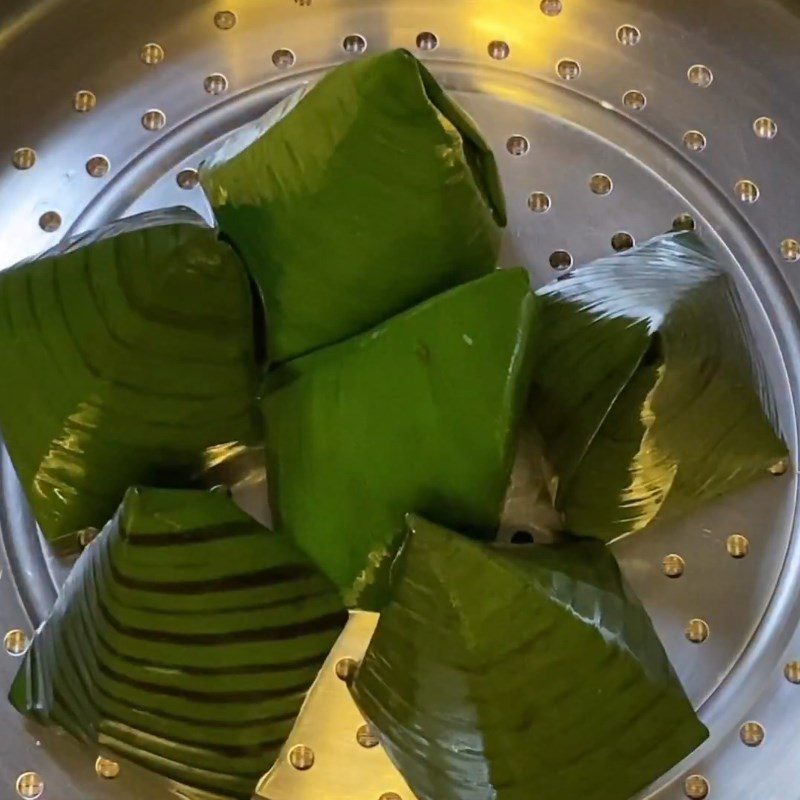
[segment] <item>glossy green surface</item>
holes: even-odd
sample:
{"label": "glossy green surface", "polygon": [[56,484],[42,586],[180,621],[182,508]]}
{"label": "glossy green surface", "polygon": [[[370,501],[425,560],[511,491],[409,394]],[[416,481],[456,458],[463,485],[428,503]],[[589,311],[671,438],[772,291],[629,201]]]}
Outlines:
{"label": "glossy green surface", "polygon": [[263,400],[272,507],[278,528],[291,536],[342,589],[349,603],[369,607],[379,605],[385,569],[404,530],[404,515],[409,508],[482,537],[493,537],[509,477],[520,413],[529,384],[537,305],[524,269],[500,271],[442,294],[358,337],[289,363],[270,375]]}
{"label": "glossy green surface", "polygon": [[734,288],[693,234],[677,234],[656,239],[635,250],[599,260],[541,289],[543,331],[530,410],[543,435],[546,451],[558,475],[556,506],[564,512],[568,530],[607,541],[641,530],[659,515],[679,514],[768,473],[767,469],[786,455],[786,449],[770,422],[772,405],[757,354],[750,354],[746,317]]}
{"label": "glossy green surface", "polygon": [[624,584],[611,552],[600,543],[587,541],[547,546],[485,546],[410,514],[410,534],[392,570],[392,600],[385,610],[354,682],[353,693],[362,711],[379,731],[386,750],[420,800],[627,800],[687,755],[708,736],[683,693],[645,611]]}
{"label": "glossy green surface", "polygon": [[332,71],[283,118],[253,144],[230,160],[222,152],[201,170],[201,178],[224,234],[234,242],[260,286],[267,312],[269,356],[281,362],[361,332],[439,292],[491,271],[495,267],[506,210],[493,155],[469,117],[447,98],[423,65],[403,49],[374,57],[355,60]]}
{"label": "glossy green surface", "polygon": [[131,489],[114,519],[79,558],[48,621],[36,635],[11,690],[10,700],[18,710],[44,723],[59,725],[84,741],[98,743],[184,785],[232,797],[249,798],[259,777],[270,767],[291,728],[306,693],[347,619],[336,589],[288,539],[268,531],[239,510],[224,492]]}
{"label": "glossy green surface", "polygon": [[11,390],[0,393],[0,425],[12,459],[38,521],[47,538],[66,549],[75,544],[74,532],[89,526],[102,527],[119,504],[126,489],[137,482],[176,487],[186,485],[202,465],[207,446],[240,441],[249,442],[259,435],[254,413],[255,377],[250,293],[246,273],[229,247],[217,241],[213,231],[186,224],[139,228],[149,221],[141,217],[107,232],[120,234],[86,244],[68,253],[0,272],[0,366]]}

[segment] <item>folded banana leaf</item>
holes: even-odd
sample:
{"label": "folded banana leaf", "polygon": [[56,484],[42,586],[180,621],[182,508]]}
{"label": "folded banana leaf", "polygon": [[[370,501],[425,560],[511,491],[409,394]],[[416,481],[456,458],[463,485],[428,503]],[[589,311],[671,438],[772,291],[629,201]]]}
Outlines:
{"label": "folded banana leaf", "polygon": [[335,588],[288,539],[268,531],[239,510],[223,491],[129,489],[116,516],[76,562],[51,615],[35,637],[11,689],[10,700],[17,709],[43,723],[59,725],[83,741],[96,743],[186,786],[228,797],[250,798],[257,781],[271,765],[293,725],[306,693],[348,618]]}
{"label": "folded banana leaf", "polygon": [[569,531],[609,541],[640,530],[657,517],[687,512],[702,502],[742,486],[760,476],[786,455],[786,448],[770,422],[774,414],[762,368],[748,343],[750,333],[735,288],[693,233],[679,233],[653,240],[639,248],[595,262],[538,291],[543,304],[543,332],[532,392],[531,413],[541,430],[546,452],[558,475],[554,494]]}
{"label": "folded banana leaf", "polygon": [[271,503],[278,529],[290,535],[342,589],[349,604],[372,609],[380,608],[386,569],[404,532],[404,515],[409,507],[447,524],[457,525],[477,536],[494,536],[514,456],[516,432],[530,378],[536,307],[525,270],[502,270],[442,294],[362,335],[289,363],[269,375],[263,400]]}
{"label": "folded banana leaf", "polygon": [[201,180],[224,234],[234,243],[260,286],[267,313],[269,356],[280,362],[361,332],[439,292],[493,270],[500,244],[500,228],[506,224],[504,200],[493,156],[472,120],[445,94],[427,69],[407,51],[398,50],[337,67],[303,96],[234,136],[201,169]]}
{"label": "folded banana leaf", "polygon": [[388,754],[420,800],[627,800],[696,748],[709,735],[695,715],[643,608],[625,585],[610,550],[595,541],[522,547],[481,544],[410,514],[410,534],[392,570],[392,599],[384,611],[353,685],[354,699],[377,730]]}
{"label": "folded banana leaf", "polygon": [[167,487],[184,487],[203,464],[203,452],[208,446],[253,440],[259,436],[254,402],[256,381],[252,325],[252,302],[245,270],[229,246],[218,242],[213,231],[190,224],[163,224],[164,214],[129,219],[73,243],[68,252],[0,272],[0,370],[13,390],[0,393],[0,426],[14,464],[44,535],[64,550],[76,545],[75,532],[86,527],[100,528],[112,516],[128,486],[142,482]]}

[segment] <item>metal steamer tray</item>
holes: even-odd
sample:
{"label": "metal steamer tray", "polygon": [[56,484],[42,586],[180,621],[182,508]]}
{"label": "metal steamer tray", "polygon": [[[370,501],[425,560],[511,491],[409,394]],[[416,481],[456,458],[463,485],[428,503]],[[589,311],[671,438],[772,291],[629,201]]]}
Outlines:
{"label": "metal steamer tray", "polygon": [[[340,62],[401,45],[417,54],[477,120],[498,155],[511,214],[501,263],[528,266],[537,287],[568,268],[677,227],[693,226],[736,280],[745,302],[756,347],[766,362],[785,437],[796,453],[800,362],[800,191],[795,170],[800,169],[800,13],[789,0],[606,0],[229,0],[116,0],[2,0],[0,21],[0,267],[5,267],[115,218],[161,207],[186,205],[208,215],[194,170],[219,139]],[[649,799],[800,800],[800,542],[796,530],[797,474],[790,467],[689,517],[614,545],[624,571],[652,616],[676,669],[712,735],[705,745],[643,795]],[[327,664],[277,767],[257,791],[270,800],[413,800],[357,712],[341,679],[365,649],[374,618],[355,616]],[[71,799],[166,797],[177,788],[133,765],[82,748],[72,738],[26,724],[5,702],[0,702],[0,796]],[[69,565],[55,561],[42,543],[6,455],[1,462],[0,692],[6,692],[30,636],[46,615]]]}

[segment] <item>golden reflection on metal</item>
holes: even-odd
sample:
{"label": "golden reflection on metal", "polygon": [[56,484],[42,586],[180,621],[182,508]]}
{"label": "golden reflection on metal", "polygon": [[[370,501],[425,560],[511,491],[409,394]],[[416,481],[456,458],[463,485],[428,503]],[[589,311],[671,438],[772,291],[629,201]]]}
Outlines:
{"label": "golden reflection on metal", "polygon": [[758,747],[763,743],[765,736],[765,731],[762,725],[757,722],[750,721],[742,725],[740,729],[740,739],[747,747]]}
{"label": "golden reflection on metal", "polygon": [[[478,0],[471,9],[467,25],[469,29],[467,34],[477,45],[486,58],[493,58],[502,64],[506,59],[513,62],[526,72],[537,73],[551,72],[556,69],[559,59],[573,60],[577,55],[563,50],[563,38],[554,34],[558,26],[563,26],[571,6],[564,0],[543,3],[539,0],[529,0],[532,13],[520,13],[519,0]],[[521,84],[514,82],[497,82],[488,74],[485,78],[477,76],[475,88],[513,102],[530,104],[531,97]],[[456,31],[436,30],[443,45],[458,36]],[[391,23],[402,26],[408,22],[399,15]],[[549,10],[561,9],[558,14],[543,11],[542,6]],[[613,43],[614,31],[612,27],[611,35]]]}
{"label": "golden reflection on metal", "polygon": [[530,142],[524,135],[513,135],[507,140],[506,147],[507,151],[512,155],[517,156],[526,155],[530,149]]}
{"label": "golden reflection on metal", "polygon": [[749,553],[750,548],[749,541],[744,535],[736,533],[729,536],[726,542],[726,548],[729,555],[735,559],[741,559],[746,557]]}
{"label": "golden reflection on metal", "polygon": [[741,202],[748,204],[753,204],[758,201],[760,194],[760,189],[754,182],[748,179],[741,179],[735,185],[734,190],[736,195]]}
{"label": "golden reflection on metal", "polygon": [[709,795],[710,787],[708,782],[702,775],[692,775],[686,778],[684,785],[684,792],[687,798],[691,800],[703,800]]}
{"label": "golden reflection on metal", "polygon": [[589,185],[592,192],[597,195],[602,196],[610,194],[613,190],[613,181],[609,176],[603,173],[595,173],[590,179]]}
{"label": "golden reflection on metal", "polygon": [[28,638],[24,631],[17,629],[13,629],[6,633],[4,639],[4,646],[7,653],[13,656],[20,656],[26,652],[28,645]]}
{"label": "golden reflection on metal", "polygon": [[700,152],[706,149],[707,143],[706,137],[702,132],[695,130],[690,130],[685,133],[683,137],[684,146],[689,150],[693,152]]}
{"label": "golden reflection on metal", "polygon": [[[359,798],[366,800],[414,800],[413,794],[382,748],[352,699],[347,681],[364,655],[378,621],[378,613],[352,611],[348,623],[332,650],[309,693],[296,722],[274,766],[261,780],[256,789],[255,800],[355,800]],[[299,748],[306,748],[313,753],[313,768],[300,771],[292,760],[298,758]]]}
{"label": "golden reflection on metal", "polygon": [[165,57],[165,52],[163,47],[157,43],[152,42],[144,45],[140,53],[140,60],[145,64],[149,66],[153,66],[162,62]]}
{"label": "golden reflection on metal", "polygon": [[708,638],[710,634],[710,630],[708,625],[703,619],[692,619],[686,627],[685,634],[686,638],[691,642],[695,644],[700,644],[705,642]]}
{"label": "golden reflection on metal", "polygon": [[797,262],[800,258],[800,243],[797,239],[791,238],[786,238],[781,243],[780,247],[781,257],[788,262]]}
{"label": "golden reflection on metal", "polygon": [[349,34],[343,41],[342,45],[343,49],[346,53],[354,55],[364,53],[367,49],[368,44],[366,38],[360,34]]}
{"label": "golden reflection on metal", "polygon": [[540,5],[540,9],[543,14],[550,17],[559,15],[563,9],[562,0],[541,0]]}
{"label": "golden reflection on metal", "polygon": [[672,228],[673,231],[694,231],[696,226],[693,216],[688,213],[681,213],[673,219]]}
{"label": "golden reflection on metal", "polygon": [[616,252],[622,252],[631,249],[635,246],[635,241],[632,235],[626,232],[622,231],[613,235],[611,241],[612,249]]}
{"label": "golden reflection on metal", "polygon": [[120,774],[120,767],[119,763],[113,760],[101,756],[97,758],[95,765],[95,770],[98,776],[110,780],[115,779]]}
{"label": "golden reflection on metal", "polygon": [[561,59],[556,66],[556,71],[559,77],[564,80],[569,81],[577,79],[581,73],[581,68],[580,63],[573,59]]}
{"label": "golden reflection on metal", "polygon": [[416,45],[419,50],[426,52],[432,51],[438,48],[439,44],[439,40],[435,33],[428,31],[419,33],[416,39]]}
{"label": "golden reflection on metal", "polygon": [[296,745],[289,751],[289,762],[293,768],[300,771],[304,771],[309,769],[314,765],[315,757],[313,750],[305,745]]}
{"label": "golden reflection on metal", "polygon": [[551,208],[551,198],[547,193],[540,191],[536,191],[531,194],[528,199],[528,208],[533,212],[538,214],[545,213]]}
{"label": "golden reflection on metal", "polygon": [[787,681],[796,685],[800,685],[800,661],[795,660],[787,663],[784,669],[784,675]]}
{"label": "golden reflection on metal", "polygon": [[335,669],[335,673],[338,678],[346,683],[350,683],[354,679],[358,666],[358,662],[352,658],[342,658],[336,662]]}
{"label": "golden reflection on metal", "polygon": [[18,776],[15,786],[17,794],[25,800],[36,800],[41,797],[44,791],[44,781],[38,773],[31,771],[22,773]]}
{"label": "golden reflection on metal", "polygon": [[707,66],[700,64],[696,64],[689,68],[687,72],[687,78],[691,84],[699,88],[708,88],[713,81],[713,74]]}
{"label": "golden reflection on metal", "polygon": [[110,167],[110,163],[107,157],[100,155],[89,158],[86,164],[86,172],[92,177],[97,178],[101,178],[108,174]]}
{"label": "golden reflection on metal", "polygon": [[[176,182],[181,189],[187,190],[191,190],[195,188],[199,185],[199,172],[195,169],[189,168],[180,171],[176,178]],[[231,448],[231,445],[226,444],[218,446],[223,452],[227,452],[227,448]],[[210,450],[216,450],[216,446],[206,451],[207,456]],[[219,461],[225,460],[224,456],[219,456]],[[206,468],[215,464],[206,464]]]}
{"label": "golden reflection on metal", "polygon": [[778,131],[778,127],[774,120],[769,117],[764,116],[756,119],[753,124],[753,128],[754,132],[758,138],[770,140],[774,139]]}
{"label": "golden reflection on metal", "polygon": [[662,570],[664,575],[669,578],[674,579],[680,578],[684,574],[685,568],[685,561],[680,555],[674,554],[668,554],[662,561]]}
{"label": "golden reflection on metal", "polygon": [[15,150],[12,159],[12,163],[15,168],[22,171],[30,169],[35,165],[37,158],[36,152],[33,148],[27,147],[23,147]]}
{"label": "golden reflection on metal", "polygon": [[73,106],[75,110],[80,113],[86,113],[92,111],[96,106],[97,102],[97,98],[95,94],[88,90],[80,90],[75,95],[73,99]]}
{"label": "golden reflection on metal", "polygon": [[[769,468],[769,472],[774,476],[781,476],[787,474],[789,467],[789,457],[781,459]],[[786,259],[789,260],[798,260],[800,257],[800,252],[798,252],[797,257],[793,259]],[[798,251],[800,251],[800,246],[798,246]],[[796,241],[794,245],[797,245]]]}
{"label": "golden reflection on metal", "polygon": [[639,111],[645,109],[647,102],[646,97],[643,92],[636,90],[628,90],[623,96],[623,103],[625,107],[633,111]]}
{"label": "golden reflection on metal", "polygon": [[373,748],[379,745],[379,740],[377,735],[371,726],[367,722],[359,727],[356,733],[356,739],[359,745],[364,748],[369,749]]}
{"label": "golden reflection on metal", "polygon": [[235,13],[227,10],[217,12],[214,16],[214,23],[217,28],[221,30],[229,30],[236,26],[237,21],[237,17]]}
{"label": "golden reflection on metal", "polygon": [[573,257],[568,251],[562,250],[556,250],[549,255],[549,263],[552,269],[559,271],[565,271],[573,266]]}
{"label": "golden reflection on metal", "polygon": [[619,43],[625,46],[635,46],[641,41],[642,35],[640,29],[634,25],[626,24],[621,26],[617,29],[616,36]]}
{"label": "golden reflection on metal", "polygon": [[275,67],[279,69],[287,69],[292,67],[295,63],[296,58],[294,54],[290,49],[282,48],[275,51],[272,56],[272,62]]}
{"label": "golden reflection on metal", "polygon": [[48,211],[41,215],[39,219],[39,225],[42,230],[49,233],[55,232],[61,227],[62,219],[59,213],[55,211]]}
{"label": "golden reflection on metal", "polygon": [[204,88],[207,93],[213,95],[218,95],[224,92],[228,89],[229,83],[227,77],[220,73],[215,73],[206,77],[204,81]]}
{"label": "golden reflection on metal", "polygon": [[498,60],[505,60],[510,54],[510,48],[507,42],[500,40],[494,40],[488,44],[488,52],[491,58]]}
{"label": "golden reflection on metal", "polygon": [[151,109],[142,116],[141,123],[144,128],[149,131],[157,131],[164,127],[166,123],[166,116],[161,110],[155,109]]}

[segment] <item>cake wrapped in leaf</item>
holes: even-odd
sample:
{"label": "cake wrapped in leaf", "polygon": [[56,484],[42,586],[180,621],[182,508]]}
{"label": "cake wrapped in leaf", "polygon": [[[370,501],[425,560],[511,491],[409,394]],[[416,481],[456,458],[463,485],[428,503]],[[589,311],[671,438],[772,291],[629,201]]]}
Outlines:
{"label": "cake wrapped in leaf", "polygon": [[121,222],[72,243],[66,252],[0,272],[0,368],[12,390],[0,393],[0,427],[19,478],[45,536],[63,550],[75,547],[77,530],[102,527],[117,508],[128,486],[141,483],[175,487],[185,486],[202,466],[205,448],[259,438],[254,402],[256,380],[251,295],[245,269],[229,246],[217,240],[214,231],[193,224],[163,222],[176,215],[155,214]]}
{"label": "cake wrapped in leaf", "polygon": [[260,288],[267,313],[269,358],[280,362],[362,332],[437,293],[491,271],[496,265],[502,227],[506,222],[504,201],[493,155],[470,118],[444,92],[426,68],[406,50],[397,50],[339,66],[306,92],[239,132],[202,166],[201,179],[221,229],[241,253]]}
{"label": "cake wrapped in leaf", "polygon": [[699,746],[709,735],[691,707],[643,608],[625,585],[610,550],[594,540],[522,547],[482,544],[410,514],[410,533],[392,569],[392,592],[353,684],[357,703],[418,800],[628,800]]}
{"label": "cake wrapped in leaf", "polygon": [[655,239],[636,249],[598,260],[541,289],[543,330],[532,392],[531,413],[542,434],[547,454],[557,475],[553,494],[569,531],[609,541],[640,530],[659,516],[680,514],[764,475],[786,456],[786,448],[771,422],[774,414],[759,360],[751,345],[744,311],[731,280],[719,269],[695,233],[678,233]]}
{"label": "cake wrapped in leaf", "polygon": [[404,533],[404,515],[409,508],[487,539],[495,535],[513,461],[518,425],[529,384],[536,327],[536,302],[524,269],[501,270],[438,296],[364,334],[288,363],[270,374],[262,401],[272,508],[277,529],[291,536],[341,588],[349,604],[378,609],[387,567]]}
{"label": "cake wrapped in leaf", "polygon": [[250,798],[259,777],[269,769],[289,733],[306,694],[348,617],[335,588],[288,539],[268,531],[239,510],[223,491],[161,490],[131,488],[117,514],[79,558],[62,591],[50,617],[36,635],[9,694],[14,707],[43,723],[58,725],[81,740],[102,746],[186,786],[226,797]]}

